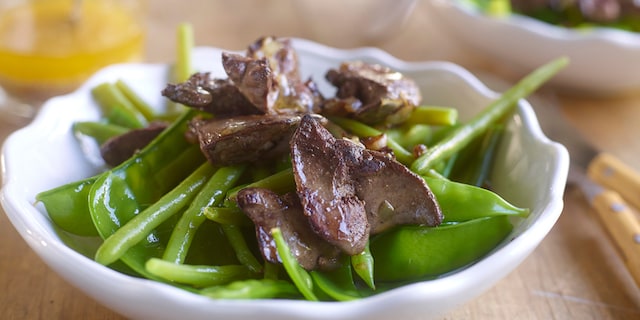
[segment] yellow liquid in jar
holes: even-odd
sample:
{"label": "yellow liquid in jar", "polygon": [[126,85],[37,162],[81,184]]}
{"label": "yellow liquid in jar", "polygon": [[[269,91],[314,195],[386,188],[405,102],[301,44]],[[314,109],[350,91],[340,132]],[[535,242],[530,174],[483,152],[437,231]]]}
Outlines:
{"label": "yellow liquid in jar", "polygon": [[73,0],[46,0],[44,1],[29,1],[22,5],[5,10],[0,17],[0,81],[1,85],[23,94],[41,95],[54,94],[70,90],[101,68],[109,64],[139,60],[142,58],[144,38],[140,19],[121,4],[108,0],[100,1],[84,0],[77,18],[72,18]]}

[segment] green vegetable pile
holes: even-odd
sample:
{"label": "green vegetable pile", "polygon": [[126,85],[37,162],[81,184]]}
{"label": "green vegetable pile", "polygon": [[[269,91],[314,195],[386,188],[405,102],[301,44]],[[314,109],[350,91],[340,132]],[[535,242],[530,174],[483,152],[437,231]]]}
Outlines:
{"label": "green vegetable pile", "polygon": [[[344,301],[366,297],[411,282],[432,279],[466,266],[483,257],[508,237],[513,227],[512,220],[528,217],[529,209],[515,206],[487,188],[493,157],[501,136],[503,123],[519,100],[534,91],[567,64],[567,59],[558,59],[536,70],[498,98],[467,123],[459,123],[454,108],[420,106],[405,124],[388,129],[378,129],[348,118],[331,118],[332,125],[360,137],[387,135],[387,144],[399,160],[425,179],[442,209],[445,221],[437,227],[414,225],[400,226],[371,237],[366,249],[360,254],[352,256],[343,255],[339,269],[331,271],[307,271],[298,264],[278,228],[271,230],[282,264],[267,263],[260,255],[253,224],[234,203],[238,190],[247,187],[259,187],[282,193],[295,188],[291,164],[284,161],[262,166],[237,165],[221,167],[206,161],[198,146],[187,142],[184,137],[188,121],[199,112],[173,106],[179,113],[157,114],[122,81],[99,85],[92,91],[104,114],[103,121],[75,123],[74,133],[93,137],[99,143],[128,130],[142,127],[156,119],[170,119],[172,124],[142,150],[120,165],[92,177],[39,193],[36,200],[43,203],[53,222],[66,232],[88,238],[99,236],[103,241],[94,256],[97,262],[133,276],[155,280],[213,298],[223,299],[303,298],[309,300],[331,300]],[[188,25],[180,31],[181,57],[187,57],[192,42]],[[182,80],[190,74],[189,60],[179,58],[174,69]],[[409,150],[417,144],[425,144],[428,149],[417,158]]]}

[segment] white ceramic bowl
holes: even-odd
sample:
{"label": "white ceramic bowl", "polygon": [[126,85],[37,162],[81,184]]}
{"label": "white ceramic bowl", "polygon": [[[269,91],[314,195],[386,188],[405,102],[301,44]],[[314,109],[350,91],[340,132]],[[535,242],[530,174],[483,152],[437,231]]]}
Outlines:
{"label": "white ceramic bowl", "polygon": [[[101,168],[85,156],[70,130],[73,121],[98,119],[99,113],[90,96],[89,89],[102,82],[123,79],[154,106],[164,103],[159,93],[166,83],[167,65],[128,64],[109,67],[99,72],[77,91],[68,95],[54,98],[47,102],[33,123],[11,135],[3,146],[2,156],[4,175],[1,202],[8,216],[22,237],[46,263],[68,281],[101,303],[127,317],[139,319],[262,319],[405,319],[438,317],[475,297],[492,286],[521,263],[548,233],[558,218],[563,208],[563,194],[568,171],[568,153],[564,147],[547,139],[541,131],[531,106],[524,100],[518,104],[517,111],[509,121],[505,138],[500,147],[492,179],[498,192],[515,204],[532,208],[531,216],[515,227],[513,233],[488,256],[469,267],[436,280],[415,283],[368,298],[351,302],[316,302],[281,300],[236,301],[214,300],[153,281],[130,277],[95,263],[90,257],[95,247],[58,232],[41,206],[34,206],[34,196],[39,192],[95,174]],[[294,45],[299,53],[303,75],[313,75],[323,92],[330,94],[332,89],[323,79],[323,72],[345,60],[358,59],[385,64],[405,73],[417,81],[426,100],[434,104],[458,107],[463,120],[476,113],[497,95],[459,66],[444,62],[404,63],[377,49],[338,50],[295,38]],[[198,70],[210,70],[220,76],[224,75],[220,62],[221,49],[199,48],[195,51],[194,61]]]}
{"label": "white ceramic bowl", "polygon": [[523,74],[538,66],[560,56],[568,56],[571,64],[549,82],[564,90],[593,95],[613,95],[631,92],[640,92],[640,40],[640,34],[611,28],[599,28],[583,31],[556,26],[528,17],[515,14],[499,18],[487,16],[474,7],[457,0],[429,0],[432,15],[452,37],[454,41],[462,41],[491,59],[510,66],[519,74]]}

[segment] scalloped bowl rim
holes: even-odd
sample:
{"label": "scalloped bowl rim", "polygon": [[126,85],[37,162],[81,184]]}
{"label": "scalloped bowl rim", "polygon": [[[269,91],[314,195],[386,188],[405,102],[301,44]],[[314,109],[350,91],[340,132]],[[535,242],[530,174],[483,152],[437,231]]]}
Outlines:
{"label": "scalloped bowl rim", "polygon": [[[106,306],[128,317],[139,318],[171,319],[176,316],[193,319],[221,315],[229,319],[243,319],[259,313],[264,319],[323,319],[330,317],[337,319],[348,319],[356,317],[381,318],[397,314],[415,315],[413,307],[436,316],[451,309],[482,293],[505,275],[495,275],[494,269],[506,274],[517,266],[541,241],[558,219],[563,207],[563,195],[568,169],[568,153],[564,147],[547,139],[541,131],[531,106],[524,100],[519,102],[517,110],[527,135],[531,135],[536,142],[547,147],[554,162],[550,172],[552,184],[548,186],[549,202],[541,205],[539,217],[522,233],[484,259],[460,271],[435,280],[415,283],[370,297],[350,302],[316,302],[285,300],[258,300],[242,301],[214,300],[154,281],[131,277],[100,265],[64,244],[47,224],[43,209],[33,205],[34,199],[29,197],[42,190],[28,190],[14,174],[21,165],[19,156],[23,141],[33,133],[50,128],[52,119],[61,118],[59,99],[68,99],[85,92],[111,72],[141,68],[160,68],[159,73],[166,72],[166,65],[128,64],[110,66],[100,71],[74,93],[49,100],[32,123],[12,134],[3,145],[2,159],[3,185],[0,195],[0,201],[13,225],[33,250],[53,269],[63,276],[66,280]],[[363,57],[378,61],[398,70],[441,70],[461,79],[476,92],[487,97],[498,96],[469,72],[458,65],[444,61],[422,62],[404,62],[379,49],[365,48],[346,50],[335,49],[302,39],[293,39],[295,48],[306,55],[342,60]],[[194,62],[218,53],[220,49],[200,47],[194,51]],[[466,291],[466,297],[455,297]]]}

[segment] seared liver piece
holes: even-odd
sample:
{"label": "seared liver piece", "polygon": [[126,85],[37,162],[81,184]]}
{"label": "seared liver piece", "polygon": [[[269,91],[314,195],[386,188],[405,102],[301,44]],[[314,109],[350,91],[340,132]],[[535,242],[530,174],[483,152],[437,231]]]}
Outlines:
{"label": "seared liver piece", "polygon": [[196,73],[190,77],[187,81],[179,84],[168,84],[162,91],[162,95],[175,102],[219,116],[233,116],[240,115],[257,114],[261,113],[238,89],[229,79],[216,79],[212,77],[210,73]]}
{"label": "seared liver piece", "polygon": [[265,58],[259,59],[248,58],[238,54],[230,53],[222,53],[222,63],[225,70],[231,80],[238,89],[245,97],[249,101],[264,114],[270,113],[279,94],[279,89],[269,66],[269,62]]}
{"label": "seared liver piece", "polygon": [[248,115],[229,118],[214,118],[205,120],[196,118],[189,123],[189,134],[197,137],[203,153],[212,164],[219,165],[229,165],[252,162],[262,159],[272,159],[288,152],[289,141],[302,117],[295,115]]}
{"label": "seared liver piece", "polygon": [[309,116],[304,116],[291,141],[291,152],[297,192],[302,204],[305,215],[309,217],[313,230],[327,241],[337,246],[348,254],[357,254],[363,250],[370,234],[376,234],[396,225],[407,224],[422,224],[433,226],[440,224],[443,218],[442,214],[433,194],[423,180],[403,165],[392,159],[385,153],[365,149],[362,145],[343,139],[336,139],[316,120]]}
{"label": "seared liver piece", "polygon": [[120,164],[128,159],[148,144],[156,137],[167,127],[167,123],[161,122],[152,122],[145,128],[131,130],[121,135],[112,138],[103,143],[100,149],[101,155],[107,165],[114,167]]}
{"label": "seared liver piece", "polygon": [[421,224],[431,226],[439,225],[444,218],[434,195],[430,190],[423,179],[415,174],[402,164],[390,158],[388,154],[367,149],[356,172],[352,172],[357,181],[356,188],[358,197],[364,201],[370,225],[370,234],[376,234],[398,225],[415,224]]}
{"label": "seared liver piece", "polygon": [[270,190],[258,188],[246,188],[239,191],[237,197],[237,204],[254,223],[261,254],[268,261],[274,263],[281,263],[271,232],[271,228],[279,228],[291,251],[302,267],[308,270],[330,270],[337,266],[338,259],[341,253],[339,249],[320,238],[312,231],[306,218],[303,214],[301,205],[296,194],[290,193],[281,197]]}
{"label": "seared liver piece", "polygon": [[270,37],[265,37],[257,40],[248,48],[245,56],[229,53],[223,53],[222,60],[223,66],[229,77],[244,95],[250,101],[263,112],[267,114],[284,113],[307,113],[314,112],[323,99],[316,86],[312,80],[302,81],[298,68],[298,58],[288,39],[281,39]]}
{"label": "seared liver piece", "polygon": [[269,61],[269,65],[273,72],[276,74],[282,75],[288,78],[300,80],[300,77],[298,69],[299,65],[297,53],[291,45],[290,39],[284,38],[277,38],[270,36],[266,37],[262,37],[250,44],[246,52],[246,56],[255,59],[260,59],[264,58]]}
{"label": "seared liver piece", "polygon": [[322,113],[340,115],[348,114],[359,120],[369,124],[389,123],[393,124],[402,122],[409,116],[414,107],[421,103],[421,95],[418,87],[413,80],[406,77],[402,74],[380,65],[355,61],[342,63],[338,70],[332,69],[327,72],[326,79],[337,88],[336,98],[325,100]]}
{"label": "seared liver piece", "polygon": [[346,140],[337,140],[318,122],[309,116],[304,116],[291,141],[291,155],[296,186],[305,214],[308,218],[314,231],[327,241],[337,246],[347,254],[352,255],[361,253],[364,249],[369,237],[369,226],[364,202],[357,197],[351,174],[353,159],[347,156],[340,146],[345,144]]}

